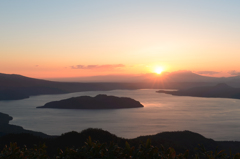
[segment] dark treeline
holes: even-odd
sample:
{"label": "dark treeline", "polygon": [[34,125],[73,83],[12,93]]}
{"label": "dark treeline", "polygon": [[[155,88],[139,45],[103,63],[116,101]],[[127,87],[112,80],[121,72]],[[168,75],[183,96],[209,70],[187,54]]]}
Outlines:
{"label": "dark treeline", "polygon": [[115,143],[122,148],[126,147],[126,141],[131,147],[138,148],[142,144],[148,142],[149,138],[152,146],[161,149],[162,146],[166,148],[172,147],[177,154],[184,154],[187,150],[190,156],[192,156],[197,153],[195,148],[202,144],[205,148],[206,152],[211,150],[214,151],[218,146],[218,151],[225,150],[226,155],[230,155],[230,149],[232,154],[236,154],[240,149],[240,142],[221,142],[206,138],[199,134],[188,131],[176,132],[165,132],[154,135],[140,137],[132,139],[126,139],[118,137],[106,131],[99,129],[86,129],[79,133],[77,132],[71,132],[63,134],[57,137],[45,138],[39,137],[29,134],[8,134],[4,136],[0,137],[0,149],[3,150],[5,146],[11,143],[16,143],[20,148],[24,148],[25,145],[29,149],[34,148],[34,145],[39,145],[46,144],[46,154],[51,157],[58,155],[60,148],[64,152],[67,147],[75,149],[82,147],[86,145],[86,141],[90,136],[93,141],[97,141],[100,143],[106,143],[106,145],[111,145],[111,143]]}

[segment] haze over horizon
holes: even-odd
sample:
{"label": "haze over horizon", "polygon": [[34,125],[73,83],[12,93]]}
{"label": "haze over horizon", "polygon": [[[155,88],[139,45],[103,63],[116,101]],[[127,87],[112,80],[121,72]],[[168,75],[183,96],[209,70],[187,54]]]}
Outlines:
{"label": "haze over horizon", "polygon": [[134,0],[108,1],[104,0],[100,1],[77,1],[73,0],[67,1],[48,0],[36,1],[23,0],[23,1],[12,0],[12,1],[0,1],[0,40],[1,44],[0,51],[1,55],[0,62],[0,73],[13,74],[19,74],[33,78],[50,79],[99,76],[114,76],[123,75],[136,76],[154,73],[169,72],[174,72],[180,70],[186,70],[201,75],[215,77],[227,77],[240,75],[240,67],[239,63],[240,55],[240,20],[238,16],[240,15],[240,2],[234,0],[230,1],[218,0],[209,1],[205,0],[199,1],[178,1],[174,0],[166,1],[149,0],[151,1]]}
{"label": "haze over horizon", "polygon": [[107,75],[87,76],[74,77],[56,78],[45,78],[45,80],[55,81],[64,82],[158,82],[164,82],[162,83],[171,82],[221,82],[237,82],[239,78],[240,80],[240,75],[231,76],[227,77],[218,77],[206,75],[202,75],[195,72],[180,70],[181,71],[167,72],[162,72],[159,74],[155,72],[151,73],[139,74],[111,74]]}

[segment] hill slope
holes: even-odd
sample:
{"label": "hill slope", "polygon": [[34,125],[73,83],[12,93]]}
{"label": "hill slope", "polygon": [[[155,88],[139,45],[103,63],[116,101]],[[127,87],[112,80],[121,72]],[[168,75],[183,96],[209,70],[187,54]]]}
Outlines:
{"label": "hill slope", "polygon": [[128,142],[132,146],[137,148],[140,144],[145,143],[149,138],[153,146],[161,147],[162,145],[166,148],[171,147],[175,149],[177,153],[183,153],[188,149],[191,155],[195,152],[195,148],[200,144],[204,146],[208,150],[215,150],[218,146],[218,150],[226,150],[227,154],[229,149],[231,149],[233,154],[239,152],[240,142],[223,142],[215,141],[211,139],[208,139],[201,135],[190,131],[165,132],[156,134],[157,135],[142,136],[137,138],[131,139],[126,139],[118,137],[115,135],[103,130],[99,129],[94,129],[90,128],[83,131],[79,133],[74,131],[66,133],[54,138],[42,138],[34,136],[30,134],[10,134],[0,137],[0,149],[7,145],[11,142],[17,142],[20,147],[25,145],[29,148],[33,147],[35,143],[36,144],[45,143],[47,147],[47,152],[51,155],[57,154],[59,148],[60,149],[65,150],[66,147],[72,148],[73,147],[77,148],[85,145],[85,143],[89,136],[92,138],[92,141],[98,141],[102,143],[110,144],[111,142],[116,143],[121,147],[125,147],[125,143]]}

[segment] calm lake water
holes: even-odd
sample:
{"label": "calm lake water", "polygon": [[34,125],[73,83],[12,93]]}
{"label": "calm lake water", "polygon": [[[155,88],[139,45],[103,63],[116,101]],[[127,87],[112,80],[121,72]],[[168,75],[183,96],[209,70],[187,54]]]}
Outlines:
{"label": "calm lake water", "polygon": [[[6,113],[15,118],[9,123],[21,126],[26,129],[43,132],[50,135],[57,135],[74,130],[79,132],[87,128],[100,128],[108,131],[120,137],[129,138],[134,138],[143,135],[150,135],[165,131],[177,131],[188,130],[199,133],[208,138],[220,141],[221,140],[235,140],[240,141],[240,100],[234,99],[207,98],[187,97],[175,96],[157,93],[155,89],[150,89],[146,90],[125,90],[103,91],[94,91],[55,95],[51,95],[33,96],[28,99],[13,101],[0,101],[0,112]],[[109,110],[77,110],[55,109],[37,109],[36,106],[41,106],[48,102],[58,100],[84,95],[95,96],[98,94],[104,94],[125,97],[130,97],[141,102],[144,106],[144,108],[121,109]]]}

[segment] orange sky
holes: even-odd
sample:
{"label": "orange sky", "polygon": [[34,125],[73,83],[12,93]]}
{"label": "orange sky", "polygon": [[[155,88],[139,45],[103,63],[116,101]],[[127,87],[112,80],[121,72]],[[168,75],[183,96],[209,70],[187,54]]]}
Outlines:
{"label": "orange sky", "polygon": [[14,0],[12,1],[0,2],[0,20],[1,24],[0,31],[0,73],[8,73],[21,74],[26,76],[38,78],[74,77],[85,76],[91,76],[113,74],[142,74],[154,72],[156,67],[163,67],[164,71],[170,72],[180,70],[189,70],[199,74],[211,76],[227,76],[238,75],[240,71],[239,59],[240,59],[240,25],[239,10],[240,2],[215,1],[211,2],[205,0],[198,2],[189,2],[169,1],[165,2],[152,0],[147,2],[134,0],[132,2],[125,0],[117,2],[105,1],[91,3],[79,1],[58,2],[57,0],[49,1],[45,0],[38,2],[21,2]]}

